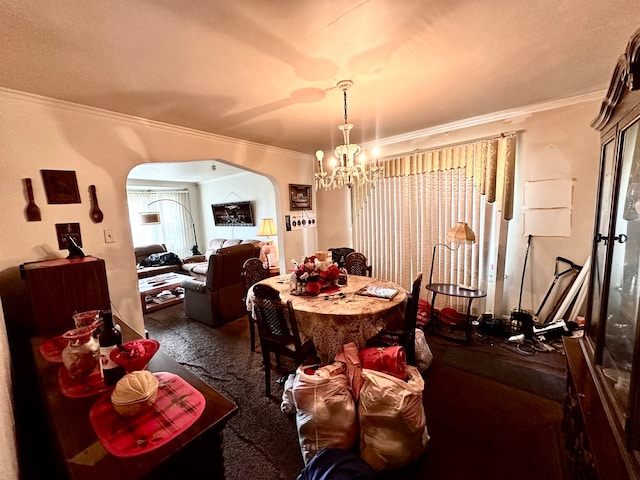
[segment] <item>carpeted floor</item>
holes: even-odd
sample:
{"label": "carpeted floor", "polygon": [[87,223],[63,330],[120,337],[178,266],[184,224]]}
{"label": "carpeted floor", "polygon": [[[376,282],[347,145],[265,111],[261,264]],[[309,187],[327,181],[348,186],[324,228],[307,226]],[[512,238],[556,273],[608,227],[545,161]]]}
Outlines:
{"label": "carpeted floor", "polygon": [[[560,432],[563,387],[566,375],[563,356],[555,351],[525,358],[503,342],[487,343],[475,338],[471,346],[465,346],[437,337],[429,337],[428,342],[434,355],[433,363],[425,375],[424,405],[431,439],[423,457],[400,471],[380,473],[380,478],[457,480],[463,478],[501,480],[568,479]],[[294,418],[283,414],[279,407],[282,388],[274,382],[271,399],[264,396],[264,376],[259,345],[255,353],[250,352],[247,318],[243,317],[216,329],[184,319],[181,304],[145,315],[145,321],[151,337],[160,340],[162,350],[239,405],[239,413],[231,419],[224,433],[224,455],[227,478],[233,480],[253,478],[263,480],[294,479],[304,466],[298,442]],[[296,368],[283,357],[283,368],[272,375],[274,379]]]}

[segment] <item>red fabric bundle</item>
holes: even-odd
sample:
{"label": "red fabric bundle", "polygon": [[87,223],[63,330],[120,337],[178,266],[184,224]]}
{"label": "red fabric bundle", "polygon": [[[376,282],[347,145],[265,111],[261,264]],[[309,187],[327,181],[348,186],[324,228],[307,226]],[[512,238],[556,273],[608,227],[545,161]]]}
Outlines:
{"label": "red fabric bundle", "polygon": [[359,351],[360,360],[363,368],[379,371],[402,379],[406,378],[406,355],[403,346],[391,346],[389,347],[374,347],[364,348]]}

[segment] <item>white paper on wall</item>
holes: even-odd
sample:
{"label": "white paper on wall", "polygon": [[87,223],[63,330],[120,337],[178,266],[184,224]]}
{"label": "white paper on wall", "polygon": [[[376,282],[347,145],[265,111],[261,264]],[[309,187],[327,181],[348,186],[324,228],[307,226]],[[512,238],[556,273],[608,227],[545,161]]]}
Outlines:
{"label": "white paper on wall", "polygon": [[552,180],[530,181],[524,182],[524,202],[523,207],[528,209],[553,208],[571,208],[572,204],[572,179],[554,179]]}
{"label": "white paper on wall", "polygon": [[290,219],[291,221],[292,230],[298,230],[306,228],[311,228],[316,227],[316,214],[311,212],[304,212],[299,215],[291,215]]}
{"label": "white paper on wall", "polygon": [[569,237],[571,233],[571,208],[557,208],[555,209],[536,209],[524,211],[524,235],[543,236]]}

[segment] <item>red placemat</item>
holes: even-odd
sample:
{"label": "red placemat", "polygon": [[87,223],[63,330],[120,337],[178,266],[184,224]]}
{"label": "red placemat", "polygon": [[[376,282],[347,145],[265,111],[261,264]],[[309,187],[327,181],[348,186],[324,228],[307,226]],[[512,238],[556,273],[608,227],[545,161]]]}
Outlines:
{"label": "red placemat", "polygon": [[40,353],[46,361],[53,363],[62,362],[61,354],[63,349],[68,345],[68,341],[61,335],[48,339],[42,342],[39,348]]}
{"label": "red placemat", "polygon": [[66,397],[73,398],[80,398],[99,394],[114,387],[105,385],[100,373],[100,369],[96,368],[89,376],[81,379],[74,379],[70,377],[67,369],[63,366],[58,370],[58,380],[61,391]]}
{"label": "red placemat", "polygon": [[137,417],[122,417],[113,408],[110,398],[110,393],[102,396],[90,410],[90,420],[99,439],[107,451],[119,457],[128,457],[143,454],[162,446],[190,427],[201,416],[207,402],[201,393],[180,377],[171,373],[162,372],[153,374],[159,378],[158,398],[152,407]]}

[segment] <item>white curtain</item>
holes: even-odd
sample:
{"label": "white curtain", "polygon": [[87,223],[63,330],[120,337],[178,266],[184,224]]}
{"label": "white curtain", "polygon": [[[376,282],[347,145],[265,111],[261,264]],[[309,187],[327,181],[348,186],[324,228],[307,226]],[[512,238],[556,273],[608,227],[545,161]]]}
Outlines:
{"label": "white curtain", "polygon": [[[127,191],[130,223],[134,247],[157,243],[165,244],[168,251],[175,253],[181,258],[192,255],[191,247],[195,244],[193,225],[189,209],[189,191],[171,191],[163,190],[153,191]],[[160,224],[154,225],[140,225],[140,212],[160,212]]]}
{"label": "white curtain", "polygon": [[[513,177],[515,165],[515,133],[435,150],[413,152],[381,160],[385,169],[383,178],[373,186],[368,185],[352,187],[354,248],[364,253],[373,267],[374,276],[391,280],[408,289],[418,272],[423,272],[423,285],[428,283],[434,249],[433,282],[473,285],[485,290],[487,285],[488,242],[493,238],[491,228],[499,211],[506,220],[511,219],[513,204]],[[468,245],[460,244],[454,251],[447,247],[446,232],[459,221],[468,223],[476,236],[476,243]],[[438,296],[439,300],[455,308],[463,307],[454,297]],[[428,297],[423,287],[421,296]]]}

